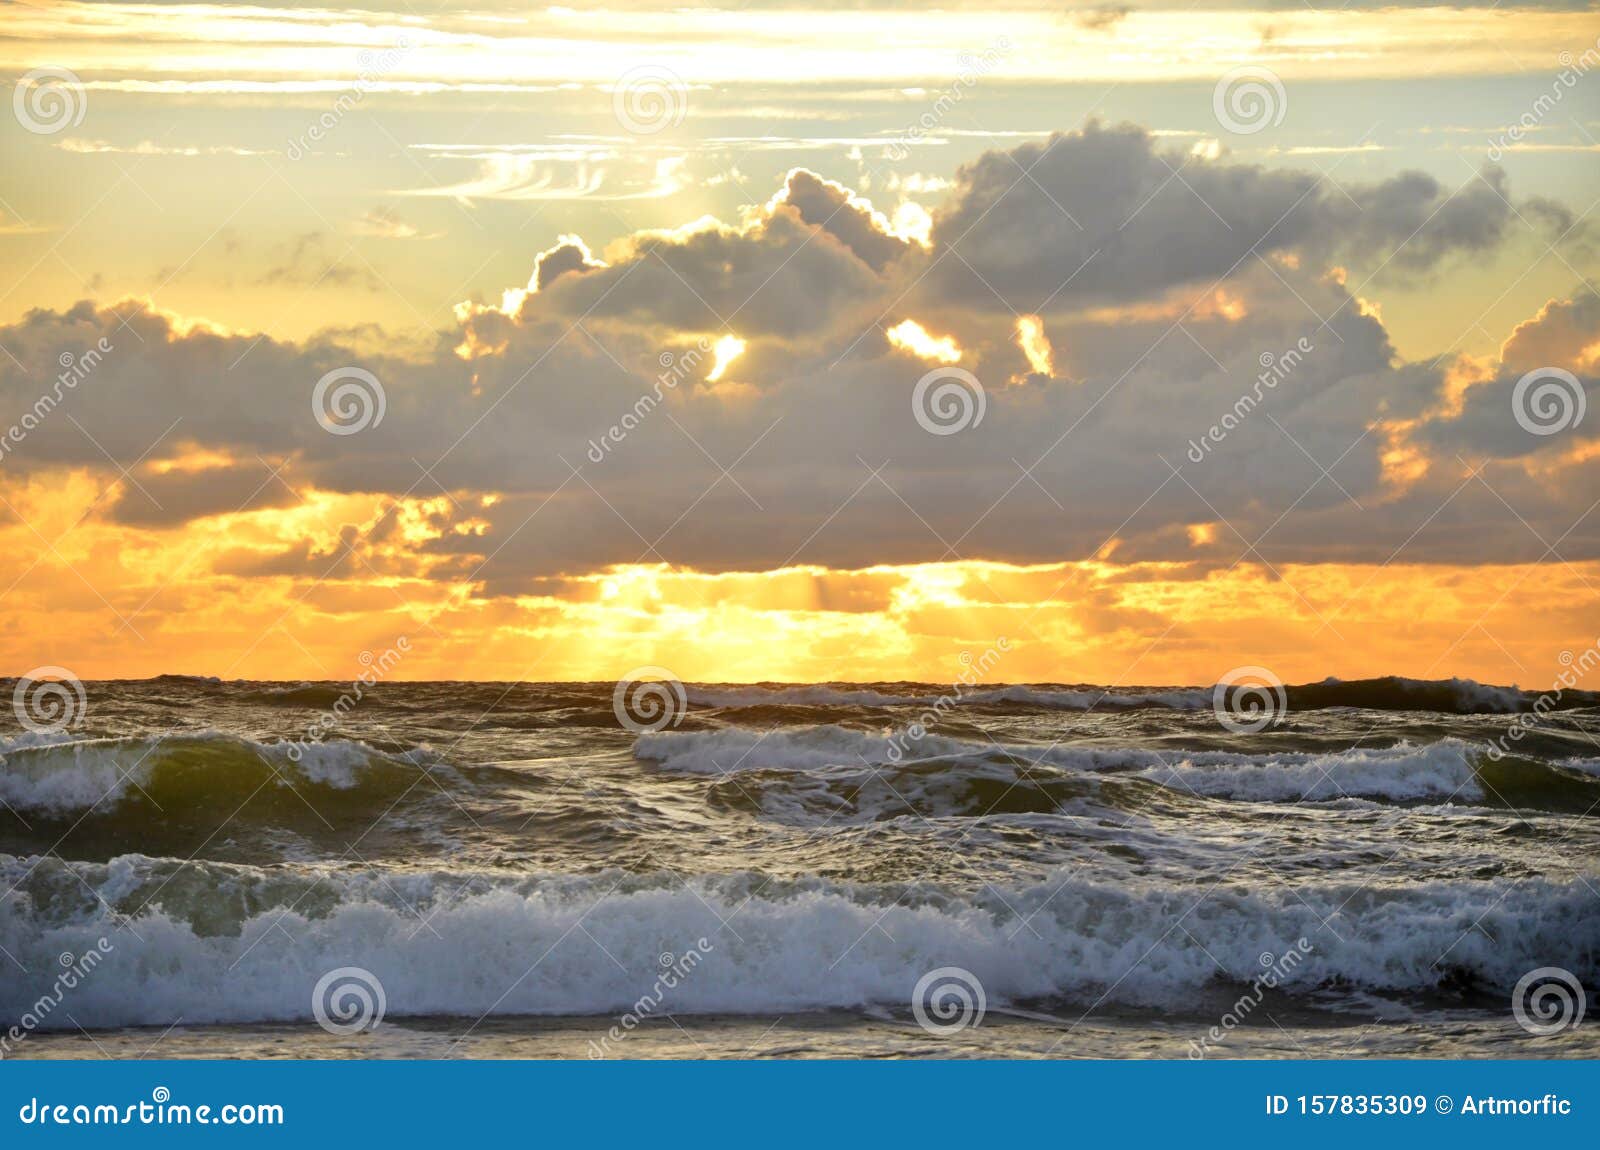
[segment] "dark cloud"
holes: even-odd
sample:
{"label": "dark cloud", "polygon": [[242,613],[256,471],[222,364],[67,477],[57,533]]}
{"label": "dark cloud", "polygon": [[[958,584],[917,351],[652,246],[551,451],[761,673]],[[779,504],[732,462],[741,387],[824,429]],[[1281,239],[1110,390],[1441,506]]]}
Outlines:
{"label": "dark cloud", "polygon": [[1570,300],[1550,300],[1538,315],[1516,327],[1502,348],[1501,357],[1507,368],[1524,371],[1547,366],[1575,366],[1600,360],[1600,294],[1585,292]]}
{"label": "dark cloud", "polygon": [[[737,225],[637,235],[593,261],[574,240],[552,247],[515,314],[479,306],[426,354],[364,354],[332,338],[296,344],[245,334],[182,330],[141,305],[34,312],[0,333],[21,366],[0,360],[0,402],[20,414],[51,384],[61,352],[115,346],[2,461],[5,474],[140,459],[164,436],[239,461],[223,471],[171,472],[148,485],[159,515],[136,489],[97,513],[147,527],[226,510],[235,499],[288,499],[277,482],[252,496],[253,461],[283,461],[294,489],[371,494],[375,518],[347,525],[339,541],[229,557],[228,573],[316,578],[374,571],[478,582],[486,594],[514,594],[613,564],[644,560],[711,570],[760,570],[794,562],[856,567],[963,557],[1040,562],[1088,558],[1115,536],[1118,559],[1385,562],[1402,548],[1408,561],[1499,562],[1539,557],[1542,536],[1572,559],[1600,556],[1600,522],[1585,520],[1600,462],[1573,450],[1594,441],[1594,418],[1545,437],[1528,434],[1511,411],[1519,370],[1546,352],[1574,357],[1596,343],[1593,297],[1555,302],[1508,341],[1505,367],[1453,405],[1448,366],[1400,363],[1385,328],[1327,268],[1334,256],[1365,246],[1414,269],[1491,247],[1504,235],[1511,190],[1496,170],[1453,194],[1424,176],[1329,191],[1302,174],[1161,154],[1142,130],[1094,128],[970,164],[938,218],[931,251],[907,243],[842,188],[808,172],[791,173],[784,194]],[[984,418],[954,435],[932,435],[914,415],[913,394],[934,365],[890,344],[884,330],[908,318],[955,340],[983,390]],[[356,366],[380,381],[384,416],[354,435],[330,434],[312,408],[318,380]],[[1028,312],[1054,291],[1042,323],[1055,360],[1052,377],[1030,371],[1001,298]],[[719,385],[700,342],[733,333],[748,347]],[[423,531],[402,532],[398,507],[434,499]]]}
{"label": "dark cloud", "polygon": [[887,233],[885,221],[881,217],[875,218],[871,208],[854,198],[847,188],[802,169],[794,169],[788,174],[783,195],[784,203],[795,211],[803,222],[827,232],[876,272],[882,273],[891,263],[912,249],[913,245],[898,237]]}
{"label": "dark cloud", "polygon": [[1141,127],[1089,125],[1085,130],[983,156],[961,170],[957,194],[935,215],[934,250],[949,249],[961,258],[940,260],[929,279],[940,298],[978,308],[1030,312],[1072,309],[1090,301],[1136,300],[1178,285],[1204,283],[1228,276],[1245,261],[1292,249],[1322,259],[1356,256],[1375,267],[1387,262],[1410,271],[1430,270],[1452,255],[1485,251],[1500,242],[1515,217],[1503,172],[1493,167],[1453,194],[1425,173],[1405,173],[1376,185],[1336,185],[1313,174],[1212,161],[1176,150],[1165,150]]}
{"label": "dark cloud", "polygon": [[691,331],[715,331],[725,322],[743,329],[796,338],[828,326],[843,310],[881,295],[885,281],[833,232],[805,222],[795,210],[778,210],[750,229],[708,228],[689,233],[639,236],[630,257],[581,276],[562,276],[524,304],[525,317],[535,320],[551,316],[619,318]]}
{"label": "dark cloud", "polygon": [[175,526],[189,520],[206,516],[298,505],[302,497],[265,462],[252,462],[234,466],[216,466],[194,471],[174,471],[163,473],[135,472],[124,479],[118,497],[106,516],[116,521],[143,527]]}
{"label": "dark cloud", "polygon": [[535,291],[543,290],[559,276],[570,273],[579,274],[605,266],[593,258],[586,245],[576,237],[563,237],[562,241],[556,246],[539,254],[535,260],[534,272],[529,284]]}

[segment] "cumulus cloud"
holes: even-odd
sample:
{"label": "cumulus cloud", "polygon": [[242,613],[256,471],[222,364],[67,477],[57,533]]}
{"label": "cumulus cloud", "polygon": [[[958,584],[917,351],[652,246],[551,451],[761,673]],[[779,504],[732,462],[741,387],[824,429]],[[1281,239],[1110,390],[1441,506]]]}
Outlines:
{"label": "cumulus cloud", "polygon": [[1537,315],[1517,326],[1501,349],[1501,358],[1507,368],[1524,371],[1544,367],[1555,366],[1576,370],[1594,370],[1600,357],[1600,294],[1585,292],[1570,300],[1549,300]]}
{"label": "cumulus cloud", "polygon": [[562,236],[556,246],[536,256],[533,276],[530,282],[530,288],[535,291],[542,290],[562,274],[573,273],[578,274],[605,266],[602,261],[596,261],[582,239],[576,236]]}
{"label": "cumulus cloud", "polygon": [[1132,125],[1107,127],[1091,124],[1085,130],[985,155],[963,169],[953,201],[936,215],[933,243],[961,257],[939,261],[930,278],[944,298],[972,307],[1030,312],[1079,308],[1087,301],[1141,299],[1168,288],[1225,278],[1247,260],[1293,249],[1323,259],[1355,254],[1413,271],[1429,271],[1451,256],[1482,251],[1500,242],[1515,216],[1504,173],[1493,167],[1454,192],[1424,173],[1405,173],[1379,184],[1338,186],[1314,174],[1207,160],[1190,152],[1163,150],[1147,131]]}
{"label": "cumulus cloud", "polygon": [[[960,172],[925,247],[901,237],[869,203],[820,175],[797,169],[773,198],[740,220],[629,235],[598,256],[568,236],[536,258],[530,288],[466,308],[428,354],[363,355],[331,338],[299,344],[184,326],[139,304],[35,312],[0,332],[18,363],[0,363],[0,393],[8,411],[27,411],[57,373],[58,356],[108,339],[115,349],[6,455],[0,477],[140,459],[179,421],[159,460],[210,451],[228,464],[150,477],[147,498],[134,487],[96,514],[146,529],[238,509],[361,493],[390,511],[295,544],[247,547],[226,561],[232,575],[309,578],[362,570],[472,583],[484,594],[520,594],[617,563],[664,563],[710,571],[767,570],[800,562],[848,568],[960,558],[1052,563],[1102,556],[1189,564],[1197,574],[1236,563],[1384,562],[1403,548],[1410,562],[1533,562],[1555,538],[1568,559],[1600,555],[1600,524],[1582,518],[1600,466],[1592,419],[1550,436],[1529,435],[1511,411],[1518,368],[1549,350],[1581,368],[1592,400],[1596,308],[1591,296],[1554,302],[1508,340],[1503,360],[1452,402],[1450,364],[1401,363],[1380,318],[1351,294],[1329,263],[1359,249],[1419,272],[1502,242],[1513,191],[1497,171],[1454,191],[1411,174],[1339,194],[1300,174],[1166,154],[1139,128],[1096,128],[980,158]],[[312,411],[316,381],[350,365],[372,373],[383,389],[384,417],[354,435],[330,435]],[[951,435],[931,434],[916,406],[928,371],[970,371],[968,425]],[[952,339],[960,364],[937,365],[885,335],[908,321]],[[747,342],[730,379],[712,382],[709,344],[725,337]],[[1007,305],[1040,320],[1051,354],[1030,356]],[[259,494],[246,490],[263,460],[286,469]]]}

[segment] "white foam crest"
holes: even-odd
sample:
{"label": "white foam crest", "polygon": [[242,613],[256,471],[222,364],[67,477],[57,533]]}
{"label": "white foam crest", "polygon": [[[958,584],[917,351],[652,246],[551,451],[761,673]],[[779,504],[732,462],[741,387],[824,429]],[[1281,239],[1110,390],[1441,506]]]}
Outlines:
{"label": "white foam crest", "polygon": [[[1516,686],[1503,687],[1484,684],[1468,679],[1452,678],[1447,681],[1453,692],[1465,709],[1479,709],[1502,713],[1518,712],[1524,708],[1525,693]],[[1408,688],[1425,688],[1430,685],[1428,681],[1402,678],[1398,680]]]}
{"label": "white foam crest", "polygon": [[716,775],[759,770],[817,771],[835,767],[853,768],[939,759],[975,760],[1004,753],[1030,762],[1088,770],[1153,765],[1163,761],[1156,752],[1134,749],[1006,744],[956,739],[929,734],[913,740],[903,730],[873,733],[831,724],[757,731],[747,728],[724,728],[710,731],[649,733],[640,736],[633,748],[635,756],[670,770]]}
{"label": "white foam crest", "polygon": [[1183,756],[1140,772],[1140,776],[1169,787],[1206,796],[1265,802],[1327,801],[1350,797],[1400,800],[1453,799],[1468,803],[1483,799],[1484,792],[1476,777],[1475,749],[1459,740],[1448,739],[1421,747],[1406,745],[1383,749],[1358,748],[1331,754],[1259,756]]}
{"label": "white foam crest", "polygon": [[163,738],[149,736],[79,739],[56,734],[0,740],[0,800],[17,810],[55,816],[78,813],[97,807],[105,811],[150,785],[165,753],[206,743],[254,752],[277,771],[297,774],[311,783],[344,790],[358,785],[362,772],[379,760],[415,762],[417,753],[391,757],[359,740],[330,739],[320,743],[298,744],[300,761],[291,759],[289,743],[256,741],[208,728]]}
{"label": "white foam crest", "polygon": [[1262,753],[1161,751],[1135,747],[1018,744],[956,739],[933,735],[911,740],[902,733],[877,734],[831,724],[758,731],[742,728],[645,734],[634,743],[634,755],[668,770],[716,775],[763,770],[822,773],[931,760],[982,761],[1009,756],[1026,764],[1086,772],[1133,771],[1146,780],[1205,796],[1271,802],[1367,797],[1406,800],[1453,797],[1467,802],[1484,798],[1473,767],[1480,748],[1453,738],[1419,747],[1405,743],[1386,749],[1357,748],[1333,753],[1287,752]]}
{"label": "white foam crest", "polygon": [[687,697],[692,704],[720,708],[739,708],[772,705],[840,705],[887,706],[931,704],[936,696],[890,693],[873,690],[816,685],[786,687],[732,686],[725,687],[686,685]]}
{"label": "white foam crest", "polygon": [[[55,815],[84,811],[103,802],[113,806],[122,793],[148,780],[149,769],[139,761],[141,747],[149,748],[150,739],[99,739],[95,740],[59,740],[20,747],[8,745],[0,759],[0,801],[19,811]],[[127,761],[119,766],[119,755]]]}
{"label": "white foam crest", "polygon": [[1154,692],[1125,692],[1114,689],[1074,689],[1021,685],[986,688],[952,687],[942,693],[890,693],[871,689],[815,685],[773,687],[751,686],[690,686],[686,686],[688,700],[695,705],[733,709],[769,705],[787,705],[891,707],[908,706],[932,707],[942,699],[962,703],[986,703],[1013,702],[1051,708],[1079,710],[1155,706],[1176,709],[1199,709],[1211,704],[1208,690],[1184,689]]}
{"label": "white foam crest", "polygon": [[41,922],[23,896],[0,903],[0,942],[38,977],[0,981],[0,1019],[15,1019],[33,1003],[64,953],[81,954],[107,937],[112,951],[65,1004],[77,1022],[92,1027],[308,1018],[316,980],[335,967],[363,966],[384,985],[390,1015],[605,1015],[626,1011],[651,990],[667,955],[706,954],[666,997],[663,1011],[771,1014],[816,1008],[907,1007],[917,978],[940,966],[971,970],[994,1003],[1056,998],[1181,1006],[1214,977],[1244,984],[1306,939],[1303,955],[1280,982],[1290,993],[1305,993],[1331,981],[1381,991],[1435,987],[1447,974],[1438,957],[1500,989],[1534,966],[1556,964],[1592,979],[1600,946],[1600,917],[1587,913],[1593,897],[1576,882],[1426,884],[1402,890],[1349,882],[1281,890],[1094,884],[1064,871],[1032,886],[970,897],[933,887],[876,887],[815,880],[779,885],[749,874],[652,881],[613,875],[511,880],[453,898],[460,876],[437,876],[437,902],[430,906],[417,876],[405,887],[410,906],[376,900],[368,883],[324,917],[273,907],[246,921],[238,935],[199,935],[179,916],[160,910],[139,917],[130,931],[103,920]]}
{"label": "white foam crest", "polygon": [[1086,710],[1092,708],[1114,709],[1118,708],[1155,707],[1184,710],[1203,709],[1211,704],[1210,691],[1198,689],[1181,689],[1153,692],[1126,692],[1109,688],[1085,690],[1059,689],[1017,685],[970,692],[962,696],[963,701],[984,703],[1010,702],[1065,709]]}

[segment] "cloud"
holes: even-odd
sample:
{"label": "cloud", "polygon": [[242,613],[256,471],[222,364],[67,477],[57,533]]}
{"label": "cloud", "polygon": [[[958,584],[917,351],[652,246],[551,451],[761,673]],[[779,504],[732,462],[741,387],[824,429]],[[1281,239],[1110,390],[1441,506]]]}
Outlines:
{"label": "cloud", "polygon": [[579,274],[606,266],[603,261],[596,260],[582,239],[576,236],[562,236],[555,247],[540,253],[535,260],[534,272],[529,285],[531,291],[538,291],[544,289],[559,276],[570,273]]}
{"label": "cloud", "polygon": [[788,173],[784,190],[774,205],[789,205],[804,223],[826,231],[876,272],[881,273],[913,246],[906,238],[895,234],[889,221],[866,201],[855,196],[848,188],[798,167]]}
{"label": "cloud", "polygon": [[353,234],[372,238],[389,239],[434,239],[443,234],[438,232],[425,234],[419,232],[416,226],[407,221],[394,209],[387,207],[375,207],[366,212],[349,227]]}
{"label": "cloud", "polygon": [[1508,369],[1523,371],[1550,366],[1593,371],[1600,359],[1600,294],[1588,292],[1569,300],[1549,300],[1536,316],[1518,325],[1501,348],[1501,358]]}
{"label": "cloud", "polygon": [[263,460],[193,469],[156,470],[144,467],[124,478],[106,515],[113,521],[141,527],[172,527],[203,516],[240,513],[299,505],[301,496]]}
{"label": "cloud", "polygon": [[941,298],[971,307],[1029,313],[1076,308],[1087,302],[1144,299],[1166,289],[1228,277],[1243,263],[1283,251],[1300,251],[1320,260],[1355,257],[1416,272],[1432,270],[1451,257],[1483,251],[1500,243],[1515,215],[1503,171],[1492,167],[1453,193],[1423,173],[1405,173],[1377,184],[1336,186],[1312,173],[1257,168],[1158,148],[1156,139],[1140,127],[1089,125],[1086,129],[1002,152],[988,152],[962,170],[955,199],[935,214],[933,244],[960,257],[939,261],[929,279]]}
{"label": "cloud", "polygon": [[[132,487],[93,515],[145,532],[238,512],[272,528],[225,562],[238,578],[302,578],[376,571],[497,597],[634,563],[716,572],[987,560],[1026,565],[1077,561],[1176,565],[1196,577],[1233,566],[1333,563],[1537,561],[1556,538],[1566,559],[1600,556],[1600,522],[1584,518],[1600,466],[1593,418],[1546,437],[1528,433],[1513,416],[1518,368],[1545,349],[1583,355],[1597,337],[1592,298],[1552,302],[1464,392],[1454,365],[1400,362],[1383,323],[1329,266],[1357,250],[1420,274],[1504,242],[1512,189],[1496,171],[1453,191],[1410,174],[1337,192],[1304,175],[1163,153],[1141,129],[1092,127],[968,164],[937,211],[929,249],[902,238],[868,201],[805,169],[739,220],[628,234],[597,255],[568,235],[533,259],[531,287],[459,311],[460,324],[423,352],[361,352],[334,336],[297,343],[181,325],[137,302],[34,312],[0,331],[17,364],[0,361],[0,400],[11,413],[30,410],[58,373],[58,356],[108,340],[115,348],[5,455],[0,481],[141,460],[163,436],[231,463],[145,481],[159,513]],[[369,372],[383,388],[383,417],[353,435],[329,434],[312,409],[317,381],[350,366]],[[971,373],[965,426],[950,435],[928,430],[944,413],[914,405],[948,391],[953,366]],[[926,359],[889,330],[934,332],[962,354],[958,366]],[[262,460],[285,468],[263,505],[247,489]],[[706,347],[743,340],[744,351],[720,382]],[[1030,343],[1007,305],[1041,325]]]}
{"label": "cloud", "polygon": [[265,285],[359,287],[371,292],[383,291],[385,286],[369,264],[350,248],[347,240],[344,252],[334,252],[326,233],[315,231],[300,235],[278,255],[275,263],[260,275],[258,282]]}

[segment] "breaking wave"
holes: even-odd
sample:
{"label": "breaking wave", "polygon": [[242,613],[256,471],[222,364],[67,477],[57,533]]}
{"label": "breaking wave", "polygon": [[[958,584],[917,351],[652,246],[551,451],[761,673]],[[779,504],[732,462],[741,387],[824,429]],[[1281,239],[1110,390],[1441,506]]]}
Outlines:
{"label": "breaking wave", "polygon": [[[1068,1000],[1183,1006],[1208,984],[1245,983],[1303,939],[1310,950],[1282,982],[1287,993],[1304,995],[1329,986],[1403,992],[1464,985],[1504,991],[1531,967],[1556,963],[1590,984],[1600,972],[1600,921],[1581,882],[1431,883],[1403,888],[1359,882],[1300,884],[1292,892],[1221,885],[1197,902],[1193,887],[1110,885],[1064,871],[1033,885],[962,894],[932,884],[874,885],[811,879],[776,881],[751,873],[714,876],[536,875],[303,872],[295,876],[211,865],[186,886],[172,878],[178,862],[129,856],[96,866],[0,856],[0,875],[19,892],[0,906],[0,943],[35,975],[0,981],[0,1021],[27,1011],[61,954],[85,952],[106,937],[110,954],[72,995],[73,1019],[92,1026],[308,1019],[314,983],[333,967],[363,966],[384,985],[390,1015],[597,1015],[625,1010],[648,989],[666,957],[699,948],[707,955],[671,994],[672,1011],[772,1014],[809,1009],[907,1005],[917,978],[938,966],[959,965],[979,978],[993,1003]],[[132,919],[119,926],[82,890],[84,886]]]}
{"label": "breaking wave", "polygon": [[29,734],[0,741],[0,800],[15,810],[50,817],[64,817],[97,809],[103,812],[131,802],[182,810],[192,805],[243,800],[267,784],[283,788],[305,786],[331,791],[388,790],[414,779],[417,767],[434,763],[434,756],[420,747],[392,754],[355,740],[332,739],[319,743],[261,742],[211,729],[173,735],[91,739]]}
{"label": "breaking wave", "polygon": [[910,742],[831,724],[760,732],[741,728],[694,732],[662,732],[640,736],[634,747],[635,755],[666,770],[717,776],[777,771],[858,785],[891,767],[899,771],[888,782],[924,815],[977,813],[972,795],[957,791],[953,800],[927,808],[917,800],[936,786],[949,793],[951,781],[978,784],[996,763],[1012,769],[1010,786],[1048,790],[1048,773],[1139,778],[1187,795],[1264,803],[1325,802],[1351,798],[1400,803],[1424,801],[1582,812],[1600,800],[1600,760],[1573,760],[1559,764],[1507,757],[1493,763],[1483,747],[1450,737],[1430,744],[1315,752],[1162,751],[1130,747],[1006,744],[929,736]]}

